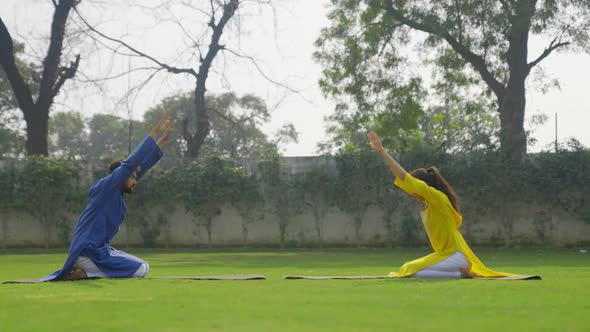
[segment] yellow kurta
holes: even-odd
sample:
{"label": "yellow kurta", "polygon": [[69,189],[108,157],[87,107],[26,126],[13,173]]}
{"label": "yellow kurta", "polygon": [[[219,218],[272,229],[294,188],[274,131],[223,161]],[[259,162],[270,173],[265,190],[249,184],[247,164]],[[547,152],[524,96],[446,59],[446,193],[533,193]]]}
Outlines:
{"label": "yellow kurta", "polygon": [[413,274],[427,267],[442,261],[458,251],[462,252],[472,265],[471,271],[484,277],[496,277],[513,276],[513,274],[494,271],[488,268],[480,261],[467,244],[459,230],[462,223],[462,216],[455,210],[447,196],[442,192],[428,185],[424,182],[414,177],[407,173],[404,180],[395,179],[394,184],[406,192],[411,195],[418,195],[424,198],[425,207],[421,212],[421,219],[434,252],[424,257],[405,263],[401,268],[399,272],[392,272],[388,275],[392,277],[405,277]]}

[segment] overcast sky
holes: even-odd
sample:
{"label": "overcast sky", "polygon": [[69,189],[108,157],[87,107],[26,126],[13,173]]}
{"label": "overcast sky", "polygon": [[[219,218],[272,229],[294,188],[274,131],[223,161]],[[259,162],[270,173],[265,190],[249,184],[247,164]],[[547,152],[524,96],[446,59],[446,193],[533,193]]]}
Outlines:
{"label": "overcast sky", "polygon": [[[316,154],[317,143],[325,139],[325,125],[323,118],[332,112],[334,101],[324,99],[317,83],[322,69],[312,60],[313,44],[323,26],[327,25],[327,1],[313,0],[278,0],[274,8],[251,6],[241,12],[239,26],[241,33],[238,39],[235,23],[222,38],[222,42],[235,51],[254,57],[265,74],[270,78],[300,92],[294,93],[270,82],[262,76],[249,60],[228,56],[218,58],[207,85],[210,92],[217,93],[233,90],[239,94],[252,93],[262,97],[273,110],[272,121],[263,128],[270,135],[284,123],[293,123],[299,133],[299,143],[286,146],[283,153],[289,156],[306,156]],[[185,8],[173,8],[171,12],[157,11],[160,21],[156,22],[152,15],[153,11],[125,5],[131,1],[104,0],[100,1],[83,0],[79,8],[81,13],[102,31],[116,37],[122,37],[125,41],[165,62],[180,66],[196,63],[185,50],[187,41],[179,27],[165,18],[176,17],[191,34],[196,35],[203,31],[202,16]],[[533,133],[539,143],[530,150],[536,152],[554,141],[555,134],[554,113],[558,114],[558,138],[574,137],[590,147],[590,88],[590,56],[586,54],[557,53],[544,60],[543,65],[546,76],[559,80],[561,89],[554,89],[544,94],[529,87],[527,98],[527,117],[537,113],[546,113],[551,119]],[[194,78],[169,74],[158,74],[141,92],[126,99],[122,97],[125,90],[138,84],[147,76],[146,72],[140,72],[132,76],[103,82],[98,89],[94,84],[84,84],[82,89],[73,90],[65,86],[53,111],[76,110],[88,115],[101,112],[127,117],[130,112],[134,118],[140,118],[145,111],[157,104],[165,97],[177,93],[194,89]],[[0,15],[14,38],[28,41],[27,50],[30,54],[38,51],[42,56],[47,50],[42,38],[48,36],[52,13],[51,0],[1,0]],[[82,74],[92,78],[114,75],[129,68],[141,67],[150,64],[138,59],[116,58],[114,63],[106,51],[96,55],[85,40],[74,46],[76,51],[82,54]],[[546,45],[547,41],[532,37],[529,49],[529,58],[537,57]],[[164,2],[151,0],[139,2],[146,6]]]}

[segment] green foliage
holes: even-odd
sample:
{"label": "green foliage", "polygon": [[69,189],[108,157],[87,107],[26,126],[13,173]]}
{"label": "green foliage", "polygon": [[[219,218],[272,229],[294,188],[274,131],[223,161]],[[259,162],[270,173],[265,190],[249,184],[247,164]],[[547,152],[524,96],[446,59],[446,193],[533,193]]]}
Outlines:
{"label": "green foliage", "polygon": [[[0,159],[6,159],[10,157],[14,158],[19,156],[24,153],[24,149],[25,139],[23,135],[19,131],[14,129],[7,125],[2,121],[0,124]],[[3,120],[1,117],[0,120]]]}
{"label": "green foliage", "polygon": [[385,178],[382,175],[380,171],[383,167],[383,162],[377,159],[376,155],[366,149],[360,150],[349,149],[342,152],[336,157],[336,164],[339,176],[336,178],[335,202],[338,207],[353,218],[353,224],[357,245],[360,246],[362,239],[362,226],[365,214],[370,205],[374,205],[377,199],[378,189]]}
{"label": "green foliage", "polygon": [[80,113],[74,112],[60,112],[51,115],[48,124],[49,128],[50,143],[49,148],[52,155],[64,155],[79,156],[83,155],[89,143],[87,135],[85,131],[86,125]]}
{"label": "green foliage", "polygon": [[[88,123],[90,132],[88,140],[90,142],[84,150],[85,156],[93,160],[105,159],[112,161],[118,158],[121,159],[128,155],[134,148],[149,132],[145,129],[145,125],[138,121],[132,120],[130,121],[116,116],[104,114],[95,114]],[[131,138],[129,135],[131,129]],[[83,140],[81,137],[77,140]]]}
{"label": "green foliage", "polygon": [[269,149],[258,162],[258,175],[262,193],[265,203],[265,210],[276,217],[277,224],[279,228],[280,242],[281,248],[284,248],[286,244],[288,226],[292,224],[295,217],[303,211],[304,198],[301,183],[297,177],[284,173],[280,156],[275,149]]}
{"label": "green foliage", "polygon": [[17,184],[18,178],[18,170],[15,169],[13,165],[5,165],[0,166],[0,212],[20,207],[21,201],[19,198],[19,193]]}
{"label": "green foliage", "polygon": [[143,240],[144,247],[155,247],[157,238],[161,235],[161,228],[167,224],[168,220],[163,213],[158,213],[155,223],[150,223],[147,218],[143,218],[143,219],[140,225],[140,234]]}
{"label": "green foliage", "polygon": [[2,235],[1,242],[2,240],[2,247],[5,251],[8,238],[8,224],[7,217],[9,212],[23,208],[22,207],[22,201],[19,197],[18,187],[17,183],[18,179],[18,172],[12,167],[7,167],[7,165],[2,165],[5,167],[0,167],[0,215]]}
{"label": "green foliage", "polygon": [[[418,212],[420,204],[392,185],[393,178],[385,163],[372,152],[350,145],[332,160],[336,165],[328,163],[302,173],[288,174],[277,151],[272,149],[265,152],[252,175],[219,153],[205,150],[200,160],[165,169],[156,166],[141,179],[136,191],[127,197],[127,214],[125,222],[129,236],[135,231],[142,237],[144,246],[154,246],[161,241],[166,227],[174,227],[174,220],[169,217],[181,203],[192,216],[196,224],[207,232],[207,243],[211,245],[216,222],[220,220],[220,212],[231,204],[241,217],[243,243],[248,243],[249,225],[267,216],[278,228],[281,246],[287,246],[291,239],[297,238],[295,221],[304,212],[310,212],[313,218],[317,244],[323,246],[328,209],[336,207],[350,215],[358,246],[368,239],[363,236],[363,224],[370,206],[380,208],[386,233],[378,236],[389,244],[416,245],[421,229]],[[529,220],[541,241],[550,241],[556,211],[563,211],[578,219],[590,223],[589,198],[590,168],[590,152],[572,141],[567,148],[555,153],[541,153],[518,159],[507,159],[499,152],[477,152],[461,155],[452,155],[442,151],[416,150],[396,158],[407,170],[436,165],[458,194],[465,228],[470,228],[484,219],[495,223],[498,240],[507,245],[515,244],[514,224],[517,219]],[[21,164],[4,164],[0,169],[0,214],[15,211],[30,213],[44,226],[49,240],[50,232],[57,231],[64,244],[69,241],[75,218],[84,207],[88,185],[80,175],[87,166],[76,160],[31,157]],[[548,220],[536,218],[539,211],[544,211]]]}
{"label": "green foliage", "polygon": [[59,226],[63,222],[64,214],[68,210],[68,205],[72,203],[72,198],[79,196],[75,193],[80,188],[75,186],[77,177],[79,176],[78,169],[75,164],[71,160],[63,159],[49,158],[38,156],[32,156],[27,159],[20,175],[20,182],[19,184],[21,192],[18,198],[22,199],[23,208],[34,217],[45,227],[46,233],[46,247],[48,248],[50,244],[51,234],[52,229]]}
{"label": "green foliage", "polygon": [[179,185],[186,210],[192,213],[195,219],[199,221],[198,225],[204,227],[207,232],[208,238],[208,245],[211,246],[211,241],[213,226],[213,221],[220,215],[222,206],[234,200],[236,196],[236,191],[239,187],[240,179],[245,174],[242,169],[233,166],[231,161],[215,151],[210,151],[204,150],[201,158],[182,168],[179,178],[184,182]]}
{"label": "green foliage", "polygon": [[320,249],[323,245],[323,231],[325,227],[325,223],[324,219],[329,209],[333,205],[334,197],[337,195],[335,183],[335,177],[331,175],[329,169],[325,166],[321,166],[313,169],[301,176],[301,187],[303,191],[304,208],[311,210],[314,222],[314,227]]}
{"label": "green foliage", "polygon": [[418,233],[420,230],[420,226],[421,222],[419,218],[411,210],[406,208],[401,215],[399,227],[399,235],[398,237],[401,243],[405,245],[418,245]]}
{"label": "green foliage", "polygon": [[[211,125],[211,132],[204,145],[210,149],[215,149],[231,159],[246,158],[255,158],[272,144],[267,136],[261,131],[260,126],[270,120],[270,114],[264,101],[259,97],[249,94],[238,96],[232,92],[220,94],[209,94],[205,97]],[[194,94],[191,92],[177,95],[166,98],[161,103],[144,114],[144,122],[148,124],[155,123],[161,116],[163,109],[173,109],[173,117],[182,122],[186,121],[189,132],[195,132],[197,128],[197,122],[194,115]],[[175,130],[170,140],[173,146],[168,155],[180,159],[186,152],[186,142],[182,135],[182,130]],[[183,123],[178,123],[176,127],[181,128]]]}
{"label": "green foliage", "polygon": [[239,175],[231,196],[231,203],[237,211],[241,218],[241,225],[242,237],[244,245],[247,244],[248,240],[249,225],[264,217],[264,202],[260,187],[256,178],[254,175],[245,173],[244,169],[240,169],[240,171],[233,174]]}

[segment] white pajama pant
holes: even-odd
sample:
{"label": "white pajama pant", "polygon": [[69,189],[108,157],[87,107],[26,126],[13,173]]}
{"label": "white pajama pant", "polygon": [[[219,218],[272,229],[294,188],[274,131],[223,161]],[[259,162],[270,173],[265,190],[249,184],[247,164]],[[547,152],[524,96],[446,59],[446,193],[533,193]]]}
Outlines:
{"label": "white pajama pant", "polygon": [[468,266],[468,261],[464,255],[459,251],[458,251],[446,259],[440,262],[427,267],[417,272],[415,275],[418,278],[460,278],[461,276],[460,269],[464,268]]}
{"label": "white pajama pant", "polygon": [[[81,256],[77,258],[74,264],[74,268],[82,268],[86,273],[87,277],[92,278],[111,278],[99,269],[89,257]],[[149,265],[146,263],[142,263],[141,265],[132,277],[135,278],[143,278],[148,274],[149,270]]]}

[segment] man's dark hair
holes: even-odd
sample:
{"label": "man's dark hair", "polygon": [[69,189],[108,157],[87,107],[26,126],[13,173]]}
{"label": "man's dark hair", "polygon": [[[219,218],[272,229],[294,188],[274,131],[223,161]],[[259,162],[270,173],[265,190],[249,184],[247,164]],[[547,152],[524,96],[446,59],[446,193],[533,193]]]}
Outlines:
{"label": "man's dark hair", "polygon": [[117,168],[122,165],[120,160],[119,161],[115,161],[111,163],[109,169],[109,173],[111,173]]}

